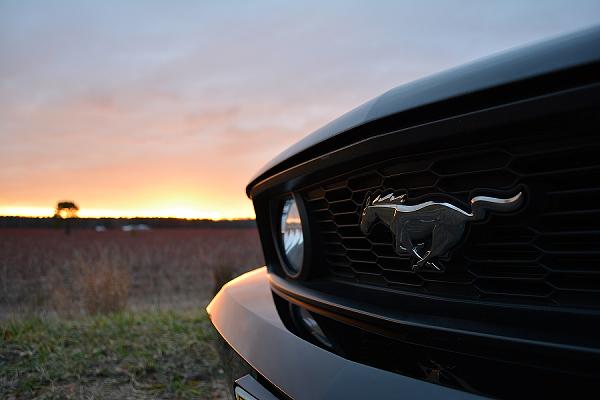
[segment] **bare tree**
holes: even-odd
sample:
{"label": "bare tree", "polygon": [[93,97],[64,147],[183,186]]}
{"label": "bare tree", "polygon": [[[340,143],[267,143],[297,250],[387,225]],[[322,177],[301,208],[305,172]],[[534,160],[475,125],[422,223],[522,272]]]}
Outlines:
{"label": "bare tree", "polygon": [[65,234],[69,236],[71,229],[70,220],[73,218],[77,218],[79,209],[75,202],[71,201],[61,201],[57,203],[54,217],[63,220],[63,224],[65,228]]}

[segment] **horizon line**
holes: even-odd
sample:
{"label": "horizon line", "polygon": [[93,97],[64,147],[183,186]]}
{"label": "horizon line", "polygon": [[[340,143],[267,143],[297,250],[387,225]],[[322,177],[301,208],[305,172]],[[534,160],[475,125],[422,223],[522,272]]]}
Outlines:
{"label": "horizon line", "polygon": [[[255,216],[244,210],[219,211],[211,210],[200,210],[190,207],[171,207],[160,209],[141,209],[137,210],[133,209],[121,209],[86,208],[78,212],[78,218],[169,218],[192,219],[208,219],[212,220],[235,219],[255,219]],[[41,218],[46,217],[52,217],[55,212],[54,207],[8,206],[0,206],[0,216],[25,217]]]}
{"label": "horizon line", "polygon": [[[249,221],[247,220],[255,221],[256,217],[245,217],[223,218],[195,217],[162,216],[84,216],[80,217],[78,216],[73,219],[89,220],[94,219],[173,219],[193,221],[211,221],[215,222],[224,221]],[[55,216],[43,215],[0,215],[0,218],[22,218],[51,219]]]}

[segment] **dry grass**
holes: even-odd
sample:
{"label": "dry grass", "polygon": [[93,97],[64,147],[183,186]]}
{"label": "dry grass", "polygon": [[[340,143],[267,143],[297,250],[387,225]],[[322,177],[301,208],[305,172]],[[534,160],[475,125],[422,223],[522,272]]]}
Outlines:
{"label": "dry grass", "polygon": [[216,265],[212,270],[213,286],[213,295],[215,295],[226,283],[234,278],[238,275],[238,272],[234,265],[224,263]]}
{"label": "dry grass", "polygon": [[69,236],[58,230],[39,230],[5,229],[0,231],[0,317],[9,313],[38,312],[55,312],[68,315],[105,313],[122,310],[128,305],[133,309],[152,307],[177,309],[203,306],[225,282],[240,273],[261,265],[263,261],[257,233],[254,229],[206,229],[158,230],[130,233],[115,231],[98,233],[91,231],[75,231]]}
{"label": "dry grass", "polygon": [[138,233],[75,231],[69,236],[58,230],[0,229],[0,398],[70,398],[74,399],[153,398],[229,398],[231,381],[227,381],[215,347],[215,337],[204,310],[206,303],[225,282],[242,272],[261,265],[263,261],[257,233],[254,229],[157,230]]}
{"label": "dry grass", "polygon": [[108,260],[102,260],[95,265],[87,265],[80,273],[76,286],[79,290],[83,307],[88,314],[94,315],[100,313],[105,314],[124,310],[127,304],[130,284],[130,276],[127,270],[122,270]]}

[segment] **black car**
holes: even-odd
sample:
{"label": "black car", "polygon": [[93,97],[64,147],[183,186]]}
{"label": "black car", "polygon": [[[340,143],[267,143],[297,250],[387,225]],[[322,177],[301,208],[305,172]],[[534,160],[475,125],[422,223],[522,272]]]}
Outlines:
{"label": "black car", "polygon": [[599,396],[600,369],[600,29],[592,29],[489,58],[393,89],[312,133],[268,164],[247,187],[247,195],[252,199],[267,266],[244,275],[227,284],[208,307],[211,320],[239,361],[231,373],[240,399],[343,399],[513,397]]}

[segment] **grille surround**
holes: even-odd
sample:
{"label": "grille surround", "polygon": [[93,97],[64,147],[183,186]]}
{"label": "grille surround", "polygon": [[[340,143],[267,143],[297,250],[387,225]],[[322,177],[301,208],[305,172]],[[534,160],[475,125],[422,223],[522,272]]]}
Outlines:
{"label": "grille surround", "polygon": [[[578,137],[575,143],[570,136],[553,137],[527,134],[521,139],[499,141],[393,158],[345,173],[299,190],[308,211],[312,234],[318,243],[317,268],[329,279],[344,283],[356,283],[371,287],[464,300],[489,301],[523,305],[541,305],[590,308],[600,308],[600,209],[600,180],[600,141],[593,136]],[[514,215],[491,215],[484,221],[468,224],[463,241],[444,258],[439,259],[446,267],[445,273],[413,272],[408,255],[397,255],[393,249],[391,232],[379,223],[367,237],[358,228],[359,215],[368,193],[384,190],[406,191],[410,203],[428,199],[432,196],[443,196],[464,205],[475,195],[495,193],[514,193],[518,187],[525,187],[529,200],[522,212]]]}

